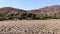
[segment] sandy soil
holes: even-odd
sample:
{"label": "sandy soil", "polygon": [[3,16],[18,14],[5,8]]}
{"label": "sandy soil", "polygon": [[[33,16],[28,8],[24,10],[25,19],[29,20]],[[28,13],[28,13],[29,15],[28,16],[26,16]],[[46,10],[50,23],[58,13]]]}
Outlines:
{"label": "sandy soil", "polygon": [[59,19],[55,20],[56,19],[52,19],[48,20],[24,20],[12,21],[0,21],[0,34],[60,34],[60,20]]}

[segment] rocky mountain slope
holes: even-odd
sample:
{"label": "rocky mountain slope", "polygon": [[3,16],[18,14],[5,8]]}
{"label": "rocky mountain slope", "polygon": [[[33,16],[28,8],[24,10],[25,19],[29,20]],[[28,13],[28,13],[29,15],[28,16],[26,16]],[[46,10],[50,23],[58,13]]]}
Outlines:
{"label": "rocky mountain slope", "polygon": [[48,6],[43,8],[32,10],[27,10],[19,9],[11,7],[6,7],[0,8],[0,20],[4,20],[2,19],[7,20],[11,20],[24,19],[43,19],[52,18],[56,19],[60,18],[60,5],[55,5],[51,6]]}

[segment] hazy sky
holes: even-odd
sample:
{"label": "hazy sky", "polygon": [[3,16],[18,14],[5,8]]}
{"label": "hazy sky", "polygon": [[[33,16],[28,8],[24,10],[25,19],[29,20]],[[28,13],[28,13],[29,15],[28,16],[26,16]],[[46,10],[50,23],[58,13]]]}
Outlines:
{"label": "hazy sky", "polygon": [[35,9],[47,6],[54,5],[60,5],[60,0],[0,0],[0,7],[13,7],[23,9]]}

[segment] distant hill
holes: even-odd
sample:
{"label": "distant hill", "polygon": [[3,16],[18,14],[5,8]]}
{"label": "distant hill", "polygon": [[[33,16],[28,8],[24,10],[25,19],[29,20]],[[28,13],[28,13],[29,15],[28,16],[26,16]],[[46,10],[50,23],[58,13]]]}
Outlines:
{"label": "distant hill", "polygon": [[19,9],[11,7],[6,7],[0,8],[0,20],[18,20],[27,19],[31,20],[29,19],[60,19],[60,5],[54,5],[52,6],[48,6],[46,7],[33,10],[27,10]]}

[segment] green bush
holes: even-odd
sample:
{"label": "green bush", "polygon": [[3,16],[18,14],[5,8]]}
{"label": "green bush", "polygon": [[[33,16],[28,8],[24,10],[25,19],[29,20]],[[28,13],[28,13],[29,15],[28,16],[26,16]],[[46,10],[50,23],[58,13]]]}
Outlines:
{"label": "green bush", "polygon": [[11,18],[10,16],[8,20],[13,20],[15,18],[11,16]]}
{"label": "green bush", "polygon": [[6,18],[0,17],[0,21],[4,21],[5,19]]}

